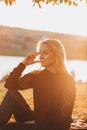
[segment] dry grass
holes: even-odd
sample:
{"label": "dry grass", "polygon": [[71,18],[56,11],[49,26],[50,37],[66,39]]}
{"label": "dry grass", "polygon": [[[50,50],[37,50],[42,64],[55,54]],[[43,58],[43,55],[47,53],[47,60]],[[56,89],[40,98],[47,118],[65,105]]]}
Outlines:
{"label": "dry grass", "polygon": [[[76,83],[76,96],[77,94],[75,104],[73,111],[73,115],[72,113],[73,118],[87,119],[87,83],[83,83],[79,81],[79,82]],[[33,97],[32,93],[32,89],[28,90],[30,91],[27,90],[21,91],[22,95],[24,96],[26,100],[30,105],[33,110],[33,98],[31,97]],[[1,102],[7,90],[2,86],[4,86],[4,82],[0,82],[0,102]]]}
{"label": "dry grass", "polygon": [[73,117],[79,118],[82,119],[87,119],[87,83],[83,83],[79,81],[79,82],[76,83],[76,99],[74,108],[73,113]]}
{"label": "dry grass", "polygon": [[[24,97],[26,100],[30,105],[31,109],[33,109],[33,93],[31,88],[29,91],[27,90],[20,91],[20,92]],[[6,82],[0,82],[0,102],[1,102],[7,90],[8,89],[4,88],[4,83]]]}

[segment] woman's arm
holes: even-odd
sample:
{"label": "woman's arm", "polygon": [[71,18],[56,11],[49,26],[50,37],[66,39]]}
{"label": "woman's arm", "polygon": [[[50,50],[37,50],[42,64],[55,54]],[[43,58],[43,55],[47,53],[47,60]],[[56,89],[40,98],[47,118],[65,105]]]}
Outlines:
{"label": "woman's arm", "polygon": [[31,74],[27,74],[22,77],[21,76],[22,73],[26,66],[28,66],[28,65],[36,63],[37,61],[34,60],[38,54],[39,53],[34,52],[36,53],[34,53],[31,55],[28,54],[20,64],[15,68],[14,69],[10,74],[7,80],[6,79],[5,87],[9,89],[25,89],[29,88],[29,82],[31,82],[29,79],[30,76],[30,80],[31,79],[34,79],[32,78],[31,77],[35,77],[30,73]]}
{"label": "woman's arm", "polygon": [[62,107],[62,109],[61,109],[64,116],[68,116],[69,114],[69,117],[72,113],[74,106],[75,99],[76,95],[76,91],[75,82],[73,79],[74,78],[69,78],[71,79],[67,79],[65,85],[66,91],[65,89],[64,98],[64,105]]}
{"label": "woman's arm", "polygon": [[15,68],[14,69],[10,74],[6,81],[5,86],[6,88],[11,89],[19,89],[20,87],[20,86],[17,81],[19,77],[20,77],[22,73],[25,68],[25,65],[22,63],[21,63]]}

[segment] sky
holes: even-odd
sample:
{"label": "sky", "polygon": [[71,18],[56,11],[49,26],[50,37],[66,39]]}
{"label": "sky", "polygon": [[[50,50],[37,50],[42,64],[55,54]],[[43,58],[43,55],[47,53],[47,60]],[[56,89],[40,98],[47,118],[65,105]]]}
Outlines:
{"label": "sky", "polygon": [[16,3],[12,3],[14,4],[11,6],[6,6],[4,2],[0,2],[0,25],[7,26],[15,27],[19,27],[29,29],[37,30],[48,31],[61,33],[76,34],[83,35],[87,36],[87,6],[84,2],[77,7],[69,6],[65,5],[57,6],[59,5],[52,6],[52,4],[46,5],[42,4],[42,8],[40,9],[37,4],[33,7],[33,3],[32,0],[16,0]]}

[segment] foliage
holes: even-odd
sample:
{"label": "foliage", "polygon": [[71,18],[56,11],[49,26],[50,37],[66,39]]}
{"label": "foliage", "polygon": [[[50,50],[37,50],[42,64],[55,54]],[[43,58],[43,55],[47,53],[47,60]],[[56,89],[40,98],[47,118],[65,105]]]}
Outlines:
{"label": "foliage", "polygon": [[6,5],[12,5],[14,1],[15,2],[17,0],[0,0],[0,1],[4,1]]}
{"label": "foliage", "polygon": [[[47,4],[52,3],[54,5],[66,4],[70,6],[71,5],[78,6],[79,3],[84,1],[82,0],[32,0],[35,6],[36,3],[37,5],[38,3],[38,5],[41,9],[41,2]],[[7,6],[9,4],[12,5],[12,3],[16,1],[17,0],[0,0],[0,1],[4,1]],[[87,3],[87,0],[83,0],[86,2],[84,3]]]}
{"label": "foliage", "polygon": [[[79,2],[83,2],[83,0],[39,0],[33,0],[35,6],[36,2],[41,9],[41,5],[40,2],[42,2],[46,4],[52,3],[54,5],[66,4],[70,6],[71,5],[78,6]],[[87,2],[87,0],[84,0],[85,2],[86,4]]]}

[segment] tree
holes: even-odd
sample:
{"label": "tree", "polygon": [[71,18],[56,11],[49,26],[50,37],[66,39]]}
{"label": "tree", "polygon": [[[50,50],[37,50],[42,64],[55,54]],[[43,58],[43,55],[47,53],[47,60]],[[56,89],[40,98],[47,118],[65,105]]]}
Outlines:
{"label": "tree", "polygon": [[[66,4],[70,6],[70,5],[77,6],[78,6],[80,2],[83,2],[83,0],[33,0],[34,6],[36,5],[34,4],[38,4],[38,5],[41,9],[41,2],[47,4],[52,3],[54,5]],[[17,0],[0,0],[0,1],[4,1],[6,5],[10,4],[11,6],[13,3],[14,2]],[[87,4],[87,0],[84,0],[86,4]]]}

